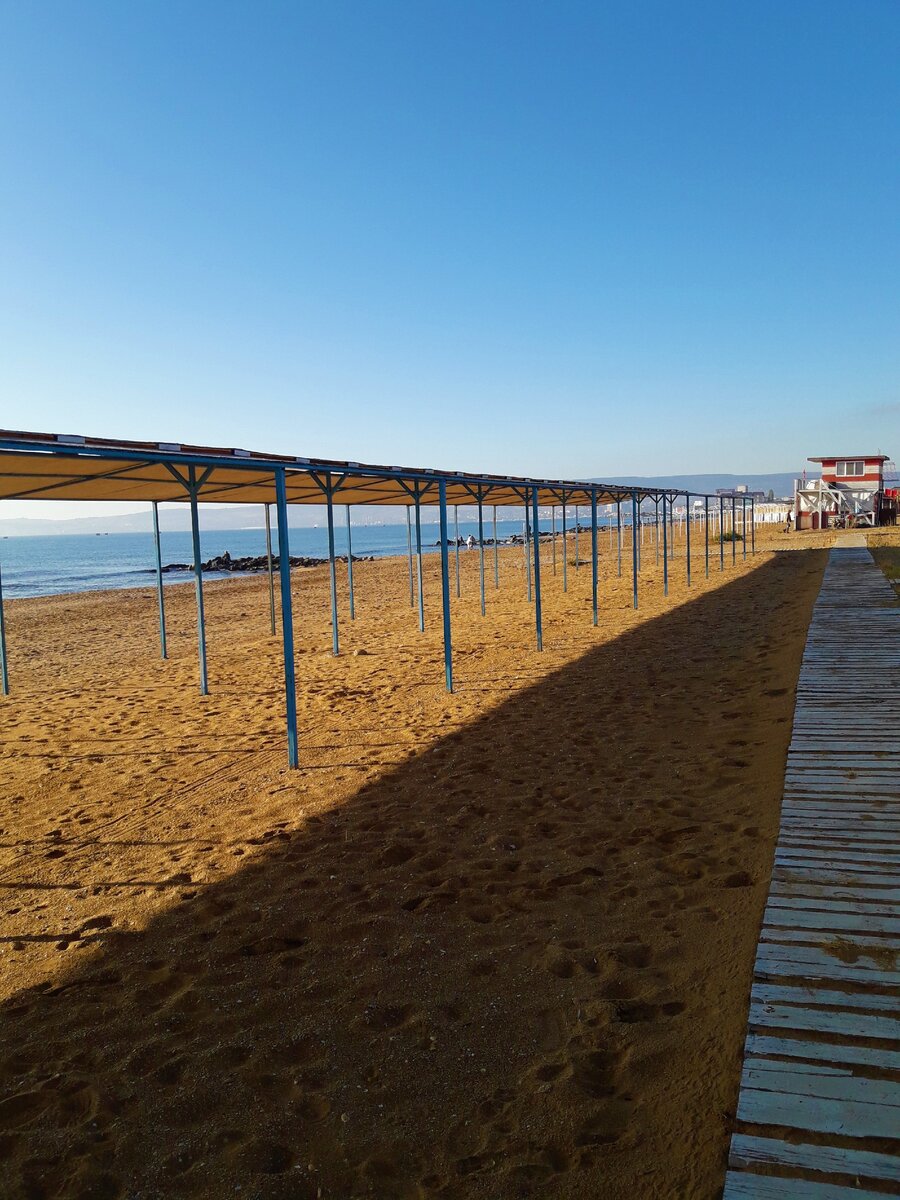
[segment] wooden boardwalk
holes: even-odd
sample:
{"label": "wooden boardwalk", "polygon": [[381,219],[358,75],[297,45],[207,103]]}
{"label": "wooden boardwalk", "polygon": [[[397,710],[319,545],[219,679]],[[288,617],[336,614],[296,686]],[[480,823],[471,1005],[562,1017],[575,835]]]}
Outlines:
{"label": "wooden boardwalk", "polygon": [[855,1200],[900,1194],[900,749],[900,602],[859,538],[832,550],[811,622],[801,670],[773,876],[756,960],[740,1094],[723,1200]]}

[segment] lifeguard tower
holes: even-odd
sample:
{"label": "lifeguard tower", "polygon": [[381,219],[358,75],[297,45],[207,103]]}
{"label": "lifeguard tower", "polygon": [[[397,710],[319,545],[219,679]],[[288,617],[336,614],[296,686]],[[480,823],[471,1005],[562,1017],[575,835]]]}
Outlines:
{"label": "lifeguard tower", "polygon": [[897,516],[897,497],[895,488],[885,489],[885,464],[889,463],[888,456],[880,454],[811,457],[809,461],[821,465],[821,477],[813,481],[795,481],[794,511],[797,529],[825,529],[831,527],[857,527],[895,524]]}

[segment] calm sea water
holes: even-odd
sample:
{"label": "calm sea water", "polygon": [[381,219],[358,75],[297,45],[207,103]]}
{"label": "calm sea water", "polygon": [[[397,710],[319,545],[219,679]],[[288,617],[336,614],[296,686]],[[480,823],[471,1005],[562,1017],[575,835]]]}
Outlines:
{"label": "calm sea water", "polygon": [[[154,547],[151,533],[119,533],[100,535],[9,537],[0,539],[0,564],[4,596],[14,598],[91,590],[148,586],[154,584]],[[201,531],[201,550],[204,561],[227,551],[234,557],[265,554],[265,534],[263,528],[225,531]],[[404,525],[353,526],[353,555],[388,556],[406,554],[407,533]],[[323,528],[290,529],[291,555],[327,558],[327,531]],[[190,532],[164,532],[161,537],[163,563],[191,562]],[[423,529],[423,552],[437,552],[438,524],[424,524]],[[522,520],[497,520],[498,537],[505,538],[522,532]],[[460,536],[477,535],[477,521],[460,521]],[[336,529],[336,553],[346,553],[346,528]],[[163,576],[167,585],[186,581],[190,576],[179,572]],[[491,522],[486,522],[485,536],[491,536]],[[204,578],[216,578],[214,573],[206,573]],[[542,529],[549,528],[549,522],[542,522]]]}

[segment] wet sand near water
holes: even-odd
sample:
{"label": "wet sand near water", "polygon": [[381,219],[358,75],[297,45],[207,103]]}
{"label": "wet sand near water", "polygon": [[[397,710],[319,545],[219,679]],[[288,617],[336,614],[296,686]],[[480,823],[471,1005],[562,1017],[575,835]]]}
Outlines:
{"label": "wet sand near water", "polygon": [[463,553],[463,599],[453,601],[457,693],[443,691],[437,559],[426,559],[427,633],[418,634],[403,559],[357,565],[357,620],[350,625],[341,575],[342,656],[332,657],[325,569],[294,572],[301,770],[285,768],[280,646],[269,634],[265,580],[233,580],[207,586],[211,695],[199,697],[192,588],[167,588],[171,661],[159,661],[153,589],[21,601],[7,606],[13,696],[0,704],[3,780],[0,796],[0,1195],[12,1197],[391,1197],[498,1200],[509,1197],[710,1198],[719,1195],[737,1091],[752,965],[771,863],[799,661],[826,555],[802,535],[773,536],[767,549],[706,581],[697,549],[690,593],[679,542],[667,601],[652,548],[644,546],[640,612],[632,611],[629,559],[621,580],[601,539],[601,621],[591,627],[589,565],[569,572],[569,593],[543,556],[545,652],[537,655],[520,550],[503,551],[499,593],[489,572],[486,618],[479,616],[476,553]]}

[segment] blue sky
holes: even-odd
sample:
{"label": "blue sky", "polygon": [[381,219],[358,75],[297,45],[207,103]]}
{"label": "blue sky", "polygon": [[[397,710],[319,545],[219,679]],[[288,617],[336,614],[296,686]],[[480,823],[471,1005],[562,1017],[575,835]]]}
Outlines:
{"label": "blue sky", "polygon": [[900,457],[900,6],[896,0],[566,3],[339,3],[25,3],[0,1],[0,426],[225,445],[363,460],[572,477],[712,471],[797,470],[810,453],[883,449]]}

